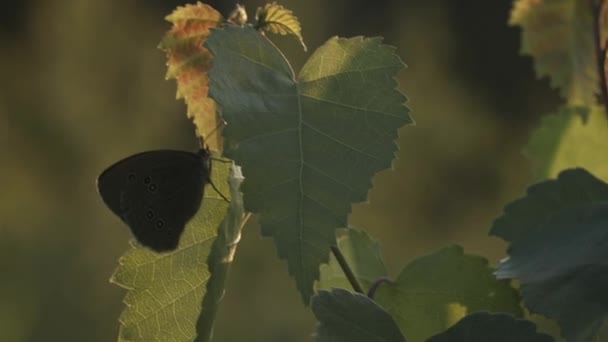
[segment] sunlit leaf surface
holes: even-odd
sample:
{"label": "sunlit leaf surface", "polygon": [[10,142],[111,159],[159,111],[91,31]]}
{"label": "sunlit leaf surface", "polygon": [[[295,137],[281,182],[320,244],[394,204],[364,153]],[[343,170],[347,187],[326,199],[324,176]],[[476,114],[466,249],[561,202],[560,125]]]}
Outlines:
{"label": "sunlit leaf surface", "polygon": [[423,341],[433,335],[446,329],[457,322],[467,314],[478,311],[506,312],[518,316],[522,315],[517,292],[507,282],[496,280],[485,258],[464,254],[460,246],[449,246],[430,255],[421,257],[408,264],[393,283],[382,284],[378,290],[375,298],[395,319],[404,335],[411,341]]}
{"label": "sunlit leaf surface", "polygon": [[319,277],[319,265],[328,262],[330,246],[336,244],[335,229],[347,226],[347,215],[351,209],[351,203],[365,200],[374,174],[391,166],[396,150],[397,128],[412,122],[404,105],[405,97],[396,90],[397,84],[394,78],[404,65],[391,47],[381,44],[381,39],[348,39],[332,38],[313,54],[297,78],[281,53],[262,35],[252,28],[229,25],[222,29],[215,30],[205,44],[214,56],[210,79],[210,95],[222,106],[222,114],[228,125],[224,131],[226,155],[242,167],[245,178],[242,188],[246,210],[258,213],[263,235],[274,237],[280,258],[287,258],[289,273],[294,276],[304,302],[308,303],[313,291],[313,284]]}
{"label": "sunlit leaf surface", "polygon": [[260,30],[282,35],[292,35],[297,38],[305,51],[308,50],[304,42],[301,32],[301,26],[297,17],[293,13],[293,12],[274,2],[272,3],[268,3],[263,7],[259,7],[256,12],[256,28],[260,29]]}
{"label": "sunlit leaf surface", "polygon": [[[124,301],[127,306],[120,316],[120,324],[119,341],[190,341],[196,337],[196,323],[201,311],[201,302],[205,294],[210,275],[207,262],[218,227],[225,215],[228,204],[215,191],[211,186],[207,184],[201,208],[186,226],[177,249],[171,252],[159,254],[133,243],[133,247],[120,258],[119,264],[112,277],[112,282],[128,290]],[[217,162],[213,164],[212,179],[220,191],[225,194],[229,192],[226,180],[230,164]]]}
{"label": "sunlit leaf surface", "polygon": [[516,0],[508,23],[522,27],[522,53],[533,56],[537,74],[541,77],[548,76],[553,86],[559,89],[570,105],[590,106],[594,105],[599,83],[597,68],[593,30],[592,1],[580,0]]}
{"label": "sunlit leaf surface", "polygon": [[534,168],[535,178],[543,179],[556,177],[563,169],[578,167],[583,167],[592,172],[601,179],[608,180],[608,164],[602,158],[598,158],[598,151],[608,151],[608,121],[605,111],[598,107],[592,107],[589,111],[578,108],[565,107],[557,114],[544,117],[539,127],[533,132],[525,149],[525,153],[530,160]]}
{"label": "sunlit leaf surface", "polygon": [[[381,255],[379,243],[374,241],[363,231],[352,229],[345,229],[338,232],[338,246],[340,250],[357,279],[365,291],[369,290],[370,285],[379,279],[387,276],[387,270]],[[333,287],[351,289],[351,285],[348,281],[342,269],[332,253],[329,263],[325,264],[320,267],[320,279],[316,286],[318,289],[323,288],[327,289]]]}
{"label": "sunlit leaf surface", "polygon": [[209,34],[210,28],[219,26],[223,20],[221,15],[216,10],[200,2],[179,7],[165,19],[173,24],[171,30],[166,33],[159,46],[167,55],[167,62],[168,70],[166,75],[167,79],[177,79],[177,98],[184,98],[188,108],[188,116],[193,120],[199,135],[205,137],[205,143],[213,150],[221,150],[221,134],[210,134],[220,126],[220,118],[216,113],[215,102],[208,97],[208,82],[207,73],[210,68],[211,55],[203,45]]}

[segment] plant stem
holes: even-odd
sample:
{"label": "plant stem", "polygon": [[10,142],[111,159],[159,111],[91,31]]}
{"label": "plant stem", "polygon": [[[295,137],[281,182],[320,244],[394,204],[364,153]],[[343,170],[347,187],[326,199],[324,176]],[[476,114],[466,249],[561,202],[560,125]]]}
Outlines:
{"label": "plant stem", "polygon": [[341,252],[337,246],[331,246],[331,250],[343,271],[355,292],[363,294],[365,293],[362,287],[357,280],[352,270]]}
{"label": "plant stem", "polygon": [[389,283],[392,281],[387,277],[382,277],[378,279],[370,286],[367,295],[370,299],[374,299],[375,295],[376,292],[380,285],[384,283]]}
{"label": "plant stem", "polygon": [[599,77],[600,101],[604,107],[606,115],[608,116],[608,87],[606,75],[606,41],[603,39],[602,34],[603,22],[602,17],[605,5],[605,0],[593,0],[594,29],[594,38],[596,49],[597,68]]}

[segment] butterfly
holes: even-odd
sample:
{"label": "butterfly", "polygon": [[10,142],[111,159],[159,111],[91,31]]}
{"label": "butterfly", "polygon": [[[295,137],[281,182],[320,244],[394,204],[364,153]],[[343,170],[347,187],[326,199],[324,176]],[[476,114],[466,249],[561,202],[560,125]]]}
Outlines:
{"label": "butterfly", "polygon": [[166,252],[176,249],[187,222],[194,216],[201,206],[206,183],[211,183],[210,177],[211,169],[209,149],[201,149],[196,153],[172,150],[158,150],[139,153],[120,160],[103,171],[97,179],[98,191],[106,206],[128,226],[136,240],[142,245],[158,252]]}

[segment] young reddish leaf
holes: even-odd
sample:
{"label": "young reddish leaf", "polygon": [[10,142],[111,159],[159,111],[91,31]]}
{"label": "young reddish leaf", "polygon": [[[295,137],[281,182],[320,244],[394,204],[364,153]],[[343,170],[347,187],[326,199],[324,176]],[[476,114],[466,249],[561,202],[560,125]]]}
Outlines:
{"label": "young reddish leaf", "polygon": [[274,2],[266,4],[264,7],[259,7],[256,12],[256,28],[262,31],[266,31],[277,34],[284,35],[290,34],[295,36],[299,41],[305,52],[307,48],[303,40],[301,32],[301,27],[298,18],[293,13],[293,12]]}
{"label": "young reddish leaf", "polygon": [[188,108],[188,115],[193,121],[196,127],[198,136],[205,138],[205,143],[213,150],[221,150],[221,134],[215,134],[207,138],[205,136],[217,129],[222,121],[216,110],[215,102],[208,97],[208,80],[207,73],[210,68],[211,55],[203,45],[209,34],[211,28],[219,26],[223,21],[221,14],[208,5],[199,3],[179,7],[165,19],[173,24],[171,30],[166,33],[159,46],[167,55],[167,63],[168,69],[166,79],[177,79],[177,98],[184,98]]}

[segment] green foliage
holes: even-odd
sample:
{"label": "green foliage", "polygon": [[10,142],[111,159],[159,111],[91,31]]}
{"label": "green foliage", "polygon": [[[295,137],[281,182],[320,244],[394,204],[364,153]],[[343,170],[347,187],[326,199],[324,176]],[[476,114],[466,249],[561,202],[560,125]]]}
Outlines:
{"label": "green foliage", "polygon": [[519,278],[525,304],[530,310],[558,320],[564,336],[570,341],[586,341],[592,339],[608,314],[606,307],[608,300],[605,289],[608,285],[606,264],[608,260],[608,232],[605,228],[608,224],[608,185],[597,179],[583,169],[575,169],[562,172],[557,180],[552,180],[537,184],[529,189],[527,196],[507,206],[504,216],[497,220],[491,232],[511,242],[508,251],[510,257],[501,263],[496,273],[498,278]]}
{"label": "green foliage", "polygon": [[581,108],[563,107],[558,114],[544,117],[540,126],[532,133],[525,152],[535,166],[535,176],[540,179],[556,177],[562,170],[575,167],[583,167],[592,172],[601,179],[608,180],[608,166],[602,158],[597,158],[597,151],[608,150],[608,120],[603,109],[597,106],[586,110]]}
{"label": "green foliage", "polygon": [[[206,262],[217,234],[217,230],[225,215],[228,205],[216,192],[211,185],[206,185],[202,208],[186,226],[177,249],[168,253],[160,254],[135,244],[119,260],[120,264],[110,281],[128,290],[124,301],[127,306],[120,317],[119,341],[180,341],[191,340],[196,336],[195,324],[201,311],[201,302],[206,291],[210,276]],[[222,193],[226,193],[228,189],[226,182],[229,168],[228,163],[214,162],[212,179]]]}
{"label": "green foliage", "polygon": [[221,105],[223,117],[228,125],[224,131],[225,155],[241,166],[246,179],[242,187],[246,210],[259,214],[263,235],[274,237],[279,256],[287,259],[289,273],[294,276],[304,302],[308,303],[313,291],[313,282],[319,278],[319,265],[328,261],[330,246],[336,244],[335,229],[346,226],[351,203],[365,200],[374,174],[390,166],[397,148],[395,141],[399,127],[412,122],[404,105],[405,97],[395,89],[397,85],[393,78],[404,65],[392,48],[381,44],[379,39],[330,39],[312,55],[297,78],[281,53],[263,36],[252,28],[228,25],[212,34],[205,44],[214,56],[210,79],[210,96]]}
{"label": "green foliage", "polygon": [[493,224],[490,234],[498,236],[507,241],[514,241],[522,238],[527,234],[532,234],[543,228],[544,222],[561,211],[570,208],[588,206],[608,200],[608,191],[604,182],[596,178],[583,169],[575,169],[566,171],[560,174],[558,179],[538,183],[528,188],[526,197],[513,202],[507,205],[504,210],[505,214],[497,219]]}
{"label": "green foliage", "polygon": [[517,316],[522,315],[517,292],[506,282],[496,280],[485,258],[464,254],[460,246],[449,246],[430,255],[418,258],[406,266],[394,282],[381,285],[376,294],[376,301],[394,317],[402,331],[410,341],[421,341],[449,327],[469,313],[479,311],[490,311],[511,313]]}
{"label": "green foliage", "polygon": [[[380,252],[380,247],[378,243],[374,241],[363,231],[352,229],[338,230],[338,247],[345,258],[357,279],[365,290],[369,290],[370,286],[379,279],[388,275],[385,265]],[[321,265],[320,270],[320,279],[316,286],[317,289],[341,288],[349,288],[351,286],[346,277],[343,270],[338,263],[334,255],[332,253],[328,264]]]}
{"label": "green foliage", "polygon": [[430,338],[427,342],[462,342],[481,341],[504,342],[550,342],[554,341],[552,337],[548,335],[536,332],[536,326],[531,321],[516,319],[511,316],[500,313],[477,312],[466,316],[456,324],[445,331]]}
{"label": "green foliage", "polygon": [[[518,279],[526,308],[557,320],[567,341],[586,341],[597,337],[608,313],[607,270],[608,185],[581,168],[563,171],[558,179],[531,185],[525,197],[506,206],[504,215],[495,221],[490,232],[509,242],[509,258],[502,260],[495,274],[485,258],[465,254],[460,246],[451,246],[410,262],[394,281],[390,280],[378,244],[362,231],[346,229],[352,204],[366,200],[373,175],[390,167],[395,156],[398,128],[413,123],[395,78],[404,65],[391,46],[383,45],[380,38],[331,38],[314,52],[297,76],[283,54],[265,37],[264,32],[295,35],[306,51],[298,18],[289,10],[273,2],[257,9],[255,26],[246,24],[245,8],[239,6],[227,25],[219,13],[205,4],[181,6],[166,18],[174,25],[159,46],[168,53],[168,77],[177,79],[179,97],[185,98],[191,118],[204,141],[242,167],[246,180],[235,165],[230,171],[230,207],[208,188],[202,208],[187,226],[177,251],[160,255],[134,245],[121,259],[112,281],[129,290],[121,319],[120,341],[185,340],[211,341],[215,319],[247,211],[258,214],[263,236],[273,237],[280,258],[285,259],[305,304],[309,303],[318,323],[315,335],[316,341],[406,341],[454,342],[459,341],[552,341],[553,337],[536,332],[534,323],[514,318],[523,315],[518,293],[506,279]],[[595,105],[599,82],[594,37],[595,19],[606,13],[593,13],[592,1],[544,0],[516,0],[509,23],[522,27],[522,52],[533,56],[538,76],[550,76],[552,85],[560,89],[567,102],[558,115],[546,118],[530,140],[525,153],[535,161],[537,179],[550,177],[566,167],[587,167],[606,180],[608,172],[597,152],[605,150],[608,124],[604,110]],[[228,163],[216,162],[212,177],[226,194]],[[226,121],[227,125],[212,141],[206,135]],[[371,290],[369,296],[348,292],[347,288]],[[348,267],[336,260],[342,254]],[[344,275],[352,270],[355,280]]]}
{"label": "green foliage", "polygon": [[312,311],[319,322],[315,336],[315,341],[322,342],[338,341],[367,342],[406,342],[405,338],[401,334],[393,318],[372,300],[364,295],[349,292],[343,289],[333,289],[332,291],[320,290],[317,295],[312,298]]}
{"label": "green foliage", "polygon": [[549,76],[553,86],[559,88],[569,105],[580,106],[590,106],[596,103],[594,96],[598,93],[598,79],[593,30],[592,0],[516,0],[509,22],[512,25],[519,25],[522,29],[522,53],[531,55],[534,59],[537,75],[542,76]]}

